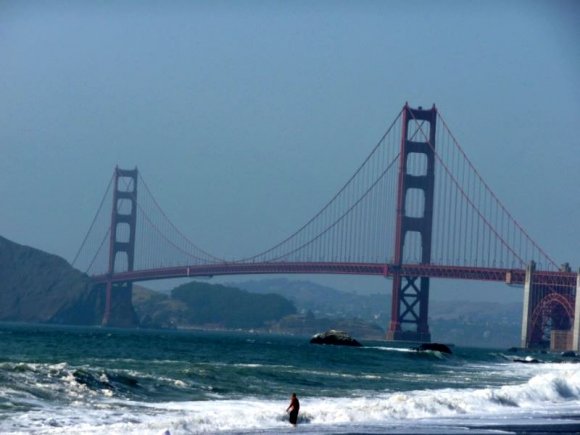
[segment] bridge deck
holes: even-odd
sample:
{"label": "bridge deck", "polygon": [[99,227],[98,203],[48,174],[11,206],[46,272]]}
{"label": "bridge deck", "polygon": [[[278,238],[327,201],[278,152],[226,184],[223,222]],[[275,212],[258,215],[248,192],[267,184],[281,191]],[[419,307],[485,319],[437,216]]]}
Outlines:
{"label": "bridge deck", "polygon": [[[427,264],[411,264],[399,266],[376,263],[340,263],[320,262],[288,263],[280,262],[258,263],[232,262],[201,265],[182,266],[122,272],[111,275],[105,274],[91,277],[94,283],[116,282],[132,282],[174,278],[259,274],[337,274],[379,276],[392,277],[394,273],[398,271],[405,276],[421,276],[433,278],[440,278],[504,282],[511,285],[523,285],[525,278],[525,270],[521,269],[446,266]],[[568,272],[534,271],[534,281],[539,284],[574,286],[576,281],[576,273]]]}

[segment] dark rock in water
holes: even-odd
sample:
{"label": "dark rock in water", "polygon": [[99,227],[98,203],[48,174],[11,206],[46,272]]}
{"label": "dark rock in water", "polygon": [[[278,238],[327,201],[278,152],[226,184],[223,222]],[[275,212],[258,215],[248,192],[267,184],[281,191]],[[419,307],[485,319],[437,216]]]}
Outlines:
{"label": "dark rock in water", "polygon": [[349,336],[346,332],[333,330],[330,330],[323,333],[316,334],[311,338],[310,343],[313,344],[343,345],[346,346],[362,346],[357,340]]}
{"label": "dark rock in water", "polygon": [[562,352],[561,355],[563,357],[576,357],[576,353],[573,351],[564,351],[566,352]]}
{"label": "dark rock in water", "polygon": [[413,349],[420,351],[437,351],[443,353],[452,354],[450,347],[444,344],[440,343],[424,343]]}

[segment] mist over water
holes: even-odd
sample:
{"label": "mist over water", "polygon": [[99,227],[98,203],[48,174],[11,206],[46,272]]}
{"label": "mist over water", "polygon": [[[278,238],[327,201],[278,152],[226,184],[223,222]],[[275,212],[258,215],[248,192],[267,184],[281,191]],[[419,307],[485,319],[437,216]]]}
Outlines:
{"label": "mist over water", "polygon": [[2,325],[0,331],[0,433],[79,433],[88,434],[111,433],[160,434],[168,430],[172,433],[283,433],[292,431],[285,412],[291,392],[296,392],[301,402],[298,430],[302,433],[409,433],[465,433],[475,427],[491,429],[498,424],[552,424],[580,416],[580,365],[562,361],[558,355],[542,355],[544,364],[519,364],[512,361],[513,356],[499,350],[455,348],[454,354],[420,353],[384,342],[370,342],[359,348],[309,345],[308,338],[218,332],[117,330],[90,328]]}

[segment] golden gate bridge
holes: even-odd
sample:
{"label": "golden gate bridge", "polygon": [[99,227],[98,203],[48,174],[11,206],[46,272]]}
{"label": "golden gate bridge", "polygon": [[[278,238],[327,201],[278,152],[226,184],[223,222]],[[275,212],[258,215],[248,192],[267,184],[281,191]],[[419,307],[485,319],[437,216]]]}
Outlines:
{"label": "golden gate bridge", "polygon": [[555,348],[580,350],[580,304],[575,297],[580,285],[580,275],[558,265],[530,236],[510,213],[475,168],[437,109],[412,108],[405,104],[368,156],[336,194],[308,221],[292,234],[269,249],[249,257],[227,261],[198,246],[181,232],[170,220],[137,170],[115,169],[97,212],[73,262],[76,267],[85,271],[104,292],[104,325],[129,326],[135,323],[131,302],[133,282],[183,277],[255,274],[333,274],[376,275],[392,278],[392,310],[386,338],[390,340],[431,341],[428,319],[430,279],[439,278],[504,282],[509,285],[524,285],[521,347],[545,346],[550,340]]}

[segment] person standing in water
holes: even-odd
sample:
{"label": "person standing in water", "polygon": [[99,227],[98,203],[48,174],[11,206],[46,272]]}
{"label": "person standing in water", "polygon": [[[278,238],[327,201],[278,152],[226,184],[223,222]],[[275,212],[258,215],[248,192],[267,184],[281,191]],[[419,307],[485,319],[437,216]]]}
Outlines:
{"label": "person standing in water", "polygon": [[286,412],[290,411],[289,420],[290,424],[296,425],[297,423],[297,419],[300,407],[300,404],[295,392],[292,395],[290,404],[286,411]]}

